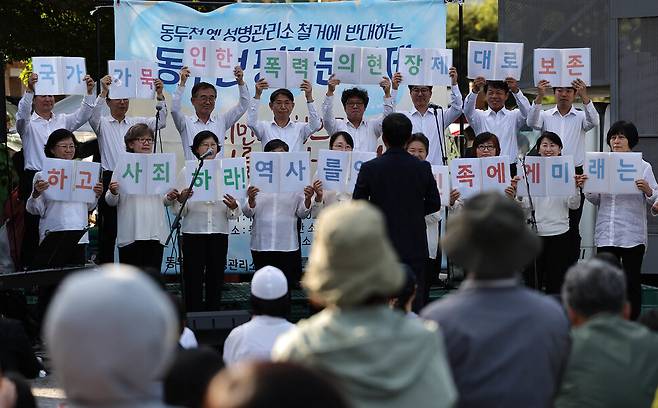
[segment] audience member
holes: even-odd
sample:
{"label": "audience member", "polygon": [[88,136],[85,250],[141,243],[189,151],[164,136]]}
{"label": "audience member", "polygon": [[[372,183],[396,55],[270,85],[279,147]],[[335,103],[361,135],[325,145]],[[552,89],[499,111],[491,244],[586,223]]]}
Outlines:
{"label": "audience member", "polygon": [[220,355],[215,351],[206,347],[202,347],[188,350],[183,350],[179,352],[164,379],[164,399],[165,403],[173,406],[179,406],[189,408],[202,408],[209,384],[215,375],[221,371],[224,366]]}

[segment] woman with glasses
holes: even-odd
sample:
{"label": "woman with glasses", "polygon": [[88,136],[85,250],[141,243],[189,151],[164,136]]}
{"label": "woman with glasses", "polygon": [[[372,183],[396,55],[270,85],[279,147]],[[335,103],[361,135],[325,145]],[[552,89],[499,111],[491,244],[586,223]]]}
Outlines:
{"label": "woman with glasses", "polygon": [[[323,206],[315,207],[312,213],[313,218],[317,217],[319,211],[326,206],[336,203],[350,200],[352,195],[351,192],[340,192],[332,190],[323,190],[322,183],[317,180],[314,189],[315,193],[321,195],[323,198]],[[334,133],[330,136],[329,145],[330,150],[351,152],[354,148],[354,141],[351,135],[345,131],[339,131]]]}
{"label": "woman with glasses", "polygon": [[[640,276],[643,259],[647,244],[647,226],[646,205],[653,206],[658,198],[658,186],[650,163],[643,160],[639,173],[643,176],[635,181],[638,194],[604,194],[586,193],[586,199],[597,207],[594,241],[598,252],[604,252],[611,253],[620,260],[627,279],[627,295],[631,305],[631,317],[634,321],[639,315],[641,307],[641,285]],[[618,121],[610,126],[607,136],[607,143],[613,153],[630,153],[639,141],[638,130],[632,122]],[[588,176],[582,176],[586,180]]]}
{"label": "woman with glasses", "polygon": [[[88,226],[88,214],[96,207],[97,202],[90,203],[80,202],[56,201],[46,198],[43,192],[49,188],[48,176],[43,170],[35,174],[33,181],[33,190],[26,204],[26,210],[31,214],[40,216],[39,227],[39,242],[43,241],[48,232],[83,230]],[[51,133],[44,148],[45,157],[66,160],[74,160],[76,149],[78,143],[71,131],[64,129],[58,129]],[[80,240],[78,244],[70,255],[68,264],[84,265],[86,261],[86,247],[89,242],[88,234],[85,234]],[[102,194],[102,184],[98,181],[93,188],[97,199]]]}
{"label": "woman with glasses", "polygon": [[[182,228],[183,236],[182,241],[184,289],[183,294],[186,310],[190,312],[202,311],[204,304],[202,294],[205,282],[205,310],[217,310],[220,301],[228,248],[229,220],[239,218],[240,210],[236,199],[226,193],[221,201],[188,201],[182,211]],[[219,144],[218,136],[207,130],[198,133],[194,138],[191,148],[194,155],[199,158],[210,149],[213,153],[206,157],[205,161],[216,160]],[[181,191],[175,204],[178,211],[186,198],[194,195],[194,190],[189,190],[187,179],[188,169],[184,167],[179,175],[177,184]]]}
{"label": "woman with glasses", "polygon": [[[494,134],[489,132],[484,132],[477,135],[474,140],[472,147],[472,151],[475,152],[475,157],[478,158],[492,157],[499,156],[501,152],[501,149],[498,137]],[[519,177],[516,176],[511,179],[511,184],[505,190],[506,195],[512,198],[516,198],[516,187]]]}
{"label": "woman with glasses", "polygon": [[[164,197],[157,195],[134,195],[120,194],[116,170],[112,176],[105,198],[108,205],[117,207],[117,245],[119,249],[119,259],[121,263],[133,265],[154,273],[160,271],[164,247],[169,230],[168,226],[165,221],[165,205],[169,204],[178,197],[178,191],[174,189]],[[128,153],[153,154],[154,131],[145,124],[137,124],[130,127],[124,138],[126,149]]]}

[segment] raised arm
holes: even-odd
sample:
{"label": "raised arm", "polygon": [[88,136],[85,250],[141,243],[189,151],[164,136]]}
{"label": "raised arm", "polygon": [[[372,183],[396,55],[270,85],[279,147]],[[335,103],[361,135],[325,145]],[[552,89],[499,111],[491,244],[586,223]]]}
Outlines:
{"label": "raised arm", "polygon": [[34,97],[34,85],[38,79],[38,75],[35,73],[30,73],[28,80],[28,86],[26,91],[20,100],[18,106],[18,110],[16,116],[16,129],[22,139],[25,135],[31,119],[32,109],[32,105]]}
{"label": "raised arm", "polygon": [[515,100],[518,107],[517,122],[516,124],[519,129],[526,124],[527,117],[530,110],[530,103],[528,99],[522,92],[519,88],[517,80],[511,77],[507,77],[506,81],[511,92]]}
{"label": "raised arm", "polygon": [[[180,81],[178,86],[174,92],[172,96],[172,103],[171,112],[172,118],[176,127],[182,138],[186,127],[185,116],[182,112],[182,96],[185,90],[185,86],[186,82],[190,75],[190,70],[186,66],[181,69],[180,74]],[[187,141],[183,141],[184,146]]]}
{"label": "raised arm", "polygon": [[335,78],[333,73],[328,80],[327,91],[321,110],[323,123],[328,135],[331,135],[337,131],[336,120],[334,114],[333,107],[335,96],[334,98],[336,87],[340,84],[340,80]]}
{"label": "raised arm", "polygon": [[322,127],[322,124],[313,102],[314,102],[312,92],[312,85],[308,80],[304,80],[300,88],[304,91],[307,104],[309,115],[309,121],[305,125],[302,131],[303,141],[305,143],[309,136]]}
{"label": "raised arm", "polygon": [[449,71],[449,76],[450,74],[452,84],[451,89],[451,102],[449,108],[444,112],[443,117],[443,122],[446,127],[453,122],[462,114],[463,110],[463,105],[462,96],[457,83],[458,77],[457,71],[455,67],[451,67]]}
{"label": "raised arm", "polygon": [[87,93],[84,97],[79,108],[73,113],[64,115],[65,121],[65,128],[71,131],[77,130],[89,120],[95,107],[95,99],[93,95],[93,90],[96,82],[87,74],[84,78],[87,88]]}
{"label": "raised arm", "polygon": [[526,121],[527,125],[537,130],[542,130],[543,126],[542,101],[547,89],[551,87],[549,81],[541,80],[537,86],[537,95],[532,105],[529,110]]}
{"label": "raised arm", "polygon": [[227,129],[233,126],[247,111],[250,105],[250,98],[248,88],[243,79],[244,74],[242,69],[239,65],[234,68],[234,74],[238,84],[239,94],[239,100],[237,105],[236,105],[224,114],[224,121]]}

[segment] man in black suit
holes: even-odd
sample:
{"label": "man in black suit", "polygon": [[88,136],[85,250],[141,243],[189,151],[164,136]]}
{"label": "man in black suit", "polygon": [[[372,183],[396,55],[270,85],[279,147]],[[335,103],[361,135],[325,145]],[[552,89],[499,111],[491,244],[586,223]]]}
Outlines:
{"label": "man in black suit", "polygon": [[[426,233],[425,216],[440,210],[440,197],[429,163],[421,161],[407,153],[404,148],[412,133],[412,123],[404,114],[394,113],[385,117],[382,124],[383,140],[387,150],[382,156],[364,163],[360,170],[353,194],[353,199],[367,199],[384,213],[389,237],[401,261],[411,267],[417,277],[418,293],[424,293],[425,285],[430,285],[425,273],[425,263],[428,256],[428,247]],[[422,296],[416,296],[413,310],[418,311],[423,305]]]}

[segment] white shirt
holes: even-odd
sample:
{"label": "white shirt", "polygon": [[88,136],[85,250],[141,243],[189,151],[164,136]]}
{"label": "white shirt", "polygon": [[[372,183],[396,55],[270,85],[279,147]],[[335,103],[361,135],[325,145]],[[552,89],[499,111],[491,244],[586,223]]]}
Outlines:
{"label": "white shirt", "polygon": [[376,152],[378,141],[382,134],[382,124],[383,118],[394,111],[393,97],[384,98],[383,109],[383,113],[377,117],[368,119],[364,118],[357,128],[348,120],[335,118],[333,110],[335,95],[325,97],[322,107],[322,114],[323,124],[329,136],[339,131],[344,131],[348,133],[352,136],[354,143],[354,151]]}
{"label": "white shirt", "polygon": [[[169,227],[165,220],[165,209],[166,199],[159,195],[127,195],[119,194],[115,195],[108,189],[105,196],[106,201],[109,206],[117,206],[117,247],[123,247],[129,245],[139,240],[156,240],[164,245],[169,233]],[[115,172],[112,177],[112,181],[117,181]]]}
{"label": "white shirt", "polygon": [[222,114],[211,114],[209,120],[205,123],[200,120],[196,114],[192,115],[183,115],[181,108],[181,100],[185,87],[178,86],[172,97],[172,116],[175,126],[180,134],[186,161],[196,159],[191,150],[191,147],[195,136],[200,132],[206,130],[213,132],[219,138],[219,148],[222,153],[226,131],[232,127],[240,118],[246,112],[249,105],[249,92],[246,84],[238,86],[239,92],[239,103],[228,111]]}
{"label": "white shirt", "polygon": [[263,315],[256,315],[249,321],[235,328],[231,331],[224,344],[223,358],[226,365],[229,366],[238,362],[251,361],[267,361],[271,360],[271,352],[274,344],[280,335],[294,327],[293,324],[282,318]]}
{"label": "white shirt", "polygon": [[527,121],[527,125],[541,131],[548,131],[556,133],[561,139],[563,145],[562,154],[574,156],[574,166],[583,166],[585,155],[585,135],[587,131],[599,125],[599,117],[592,101],[584,105],[585,111],[578,110],[572,106],[570,110],[566,115],[562,116],[556,107],[548,110],[542,110],[540,105],[532,105],[528,114]]}
{"label": "white shirt", "polygon": [[436,212],[425,216],[427,241],[428,242],[429,258],[431,259],[436,259],[438,251],[439,237],[439,223],[442,219],[441,210]]}
{"label": "white shirt", "polygon": [[179,344],[185,349],[198,348],[198,342],[195,335],[193,331],[187,327],[184,327],[183,331],[179,339]]}
{"label": "white shirt", "polygon": [[475,108],[477,94],[470,92],[464,102],[464,113],[469,123],[473,128],[476,135],[485,132],[490,132],[496,135],[499,141],[501,149],[500,155],[507,155],[510,159],[512,163],[516,163],[518,154],[518,145],[517,136],[520,129],[525,125],[527,116],[531,105],[526,97],[520,90],[516,93],[511,92],[517,103],[518,109],[510,110],[504,107],[496,113],[490,107],[486,110],[480,110]]}
{"label": "white shirt", "polygon": [[[537,231],[539,236],[553,236],[566,233],[569,229],[569,210],[577,210],[580,206],[580,195],[566,197],[562,196],[534,197],[532,199],[535,210],[535,217],[537,224]],[[529,201],[527,197],[523,197],[522,202],[523,207],[530,211],[530,206]]]}
{"label": "white shirt", "polygon": [[[96,105],[89,120],[91,126],[96,134],[98,139],[101,157],[101,165],[104,170],[113,171],[121,154],[126,152],[125,140],[125,136],[129,128],[134,125],[140,123],[144,123],[155,132],[155,115],[151,117],[133,117],[127,116],[120,122],[110,115],[106,116],[101,116],[106,106],[106,98],[99,96],[96,100]],[[159,111],[158,128],[160,129],[165,128],[166,124],[167,108],[164,101],[158,101],[156,106],[163,108]]]}
{"label": "white shirt", "polygon": [[[411,120],[413,133],[421,132],[429,139],[429,151],[426,160],[434,165],[442,165],[441,148],[439,142],[443,137],[445,141],[445,129],[440,129],[440,136],[437,130],[436,120],[438,118],[439,128],[445,126],[446,128],[460,116],[462,112],[462,96],[457,85],[451,88],[451,100],[450,107],[445,111],[437,111],[443,115],[435,118],[433,110],[429,109],[422,115],[416,108],[404,113]],[[445,152],[446,158],[449,152]]]}
{"label": "white shirt", "polygon": [[626,248],[647,244],[647,219],[645,203],[653,205],[658,197],[658,186],[650,164],[643,160],[643,176],[653,191],[652,197],[647,197],[640,191],[636,194],[620,195],[587,193],[585,198],[598,208],[594,239],[596,247],[612,246]]}
{"label": "white shirt", "polygon": [[267,193],[259,192],[256,198],[256,204],[254,208],[249,207],[248,198],[243,204],[243,214],[247,217],[252,219],[251,242],[250,246],[253,251],[278,251],[289,252],[299,250],[299,244],[297,226],[297,218],[306,218],[313,207],[318,205],[313,198],[311,208],[306,208],[304,195],[297,193]]}
{"label": "white shirt", "polygon": [[[38,198],[34,198],[31,193],[26,204],[26,210],[31,214],[40,216],[39,227],[40,243],[44,239],[48,232],[83,230],[88,226],[88,213],[95,208],[97,203],[55,201],[46,199],[43,192]],[[47,178],[40,173],[34,175],[33,184],[38,180],[44,180]],[[86,234],[80,239],[79,244],[85,244],[89,242],[88,233],[84,233]]]}
{"label": "white shirt", "polygon": [[[225,234],[229,234],[229,220],[238,218],[240,214],[240,205],[234,209],[229,208],[221,201],[188,201],[183,209],[182,232],[190,234],[213,234],[218,233]],[[186,167],[179,174],[177,181],[178,190],[181,191],[190,186],[185,181]],[[176,200],[174,203],[176,212],[180,211],[181,204]]]}
{"label": "white shirt", "polygon": [[21,138],[25,161],[24,169],[29,170],[41,170],[43,161],[45,157],[44,148],[51,133],[59,129],[66,129],[70,131],[74,131],[78,129],[89,120],[94,106],[94,95],[86,95],[82,100],[80,108],[73,113],[69,114],[58,114],[52,113],[51,119],[45,119],[35,113],[37,112],[32,113],[32,105],[34,93],[30,92],[26,92],[19,102],[16,117],[16,128]]}
{"label": "white shirt", "polygon": [[320,129],[322,125],[320,119],[313,102],[307,102],[309,117],[309,122],[298,122],[290,120],[285,127],[280,127],[274,120],[268,121],[258,121],[258,107],[260,103],[260,99],[252,98],[247,115],[247,125],[254,133],[256,137],[264,147],[270,140],[279,139],[285,142],[289,148],[289,152],[298,152],[303,151],[303,145],[311,134]]}

